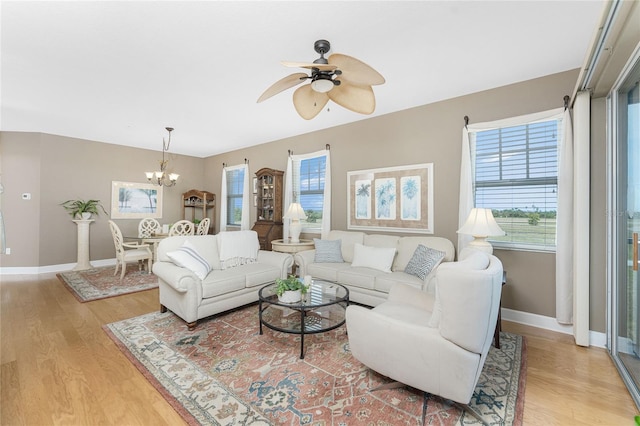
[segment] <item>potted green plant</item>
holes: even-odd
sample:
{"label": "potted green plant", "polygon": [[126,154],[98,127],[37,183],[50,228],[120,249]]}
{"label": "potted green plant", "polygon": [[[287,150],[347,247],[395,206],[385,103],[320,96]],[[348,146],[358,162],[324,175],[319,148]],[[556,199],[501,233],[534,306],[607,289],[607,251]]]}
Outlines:
{"label": "potted green plant", "polygon": [[108,215],[106,211],[99,200],[92,200],[94,199],[87,200],[77,199],[75,200],[68,200],[60,204],[74,219],[82,219],[87,220],[91,218],[92,214],[99,215],[98,207],[107,215]]}
{"label": "potted green plant", "polygon": [[276,278],[276,289],[275,291],[280,301],[284,303],[294,303],[298,302],[302,299],[302,295],[307,292],[307,288],[302,281],[300,281],[295,275],[289,275],[287,279]]}

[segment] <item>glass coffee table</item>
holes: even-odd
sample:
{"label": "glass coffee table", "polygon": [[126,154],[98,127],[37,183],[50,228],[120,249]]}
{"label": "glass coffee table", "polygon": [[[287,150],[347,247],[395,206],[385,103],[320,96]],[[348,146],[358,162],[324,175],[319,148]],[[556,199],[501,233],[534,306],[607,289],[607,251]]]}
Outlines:
{"label": "glass coffee table", "polygon": [[268,284],[259,290],[259,316],[260,334],[263,334],[263,325],[276,331],[301,335],[300,359],[304,359],[304,335],[309,334],[321,333],[335,329],[345,323],[345,314],[349,301],[349,292],[347,288],[339,284],[318,279],[313,279],[312,284],[307,292],[298,303],[288,303],[280,302],[275,291],[276,283]]}

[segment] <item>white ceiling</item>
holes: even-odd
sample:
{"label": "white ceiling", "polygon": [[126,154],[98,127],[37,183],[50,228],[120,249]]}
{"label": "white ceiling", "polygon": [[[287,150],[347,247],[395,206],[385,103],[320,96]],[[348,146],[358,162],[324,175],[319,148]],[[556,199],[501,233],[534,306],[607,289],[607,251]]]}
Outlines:
{"label": "white ceiling", "polygon": [[[603,1],[266,1],[19,2],[1,1],[1,89],[0,130],[41,132],[161,151],[166,126],[174,127],[170,152],[203,157],[368,118],[582,66],[603,9]],[[329,109],[308,122],[297,115],[292,103],[292,88],[257,105],[256,100],[265,89],[280,78],[300,70],[282,67],[280,60],[310,62],[318,57],[312,46],[321,37],[332,42],[332,51],[351,55],[371,65],[387,79],[383,86],[374,86],[377,108],[371,116],[356,114],[330,102]]]}

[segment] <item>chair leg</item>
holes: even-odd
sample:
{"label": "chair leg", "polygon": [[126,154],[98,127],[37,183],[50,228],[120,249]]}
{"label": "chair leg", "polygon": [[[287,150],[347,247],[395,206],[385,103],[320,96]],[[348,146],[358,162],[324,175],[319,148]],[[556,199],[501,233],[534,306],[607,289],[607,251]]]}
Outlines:
{"label": "chair leg", "polygon": [[114,273],[114,276],[117,275],[119,268],[119,262],[120,261],[116,260],[116,265]]}
{"label": "chair leg", "polygon": [[[474,408],[467,404],[462,404],[451,400],[447,400],[460,408],[462,410],[468,412],[485,426],[489,426],[489,423],[483,419],[481,413]],[[394,381],[389,383],[384,384],[371,389],[370,388],[370,392],[381,390],[385,390],[399,388],[406,386],[408,386],[398,381]],[[422,416],[422,420],[421,424],[426,426],[426,419],[427,413],[428,401],[432,394],[425,392],[424,393],[423,409]]]}
{"label": "chair leg", "polygon": [[123,262],[121,266],[122,270],[121,268],[121,273],[120,280],[122,280],[125,274],[126,270],[126,262]]}
{"label": "chair leg", "polygon": [[160,307],[160,313],[164,313],[167,312],[168,308],[167,310],[167,307],[161,304]]}
{"label": "chair leg", "polygon": [[152,260],[151,256],[148,260],[148,274],[151,274],[152,272]]}

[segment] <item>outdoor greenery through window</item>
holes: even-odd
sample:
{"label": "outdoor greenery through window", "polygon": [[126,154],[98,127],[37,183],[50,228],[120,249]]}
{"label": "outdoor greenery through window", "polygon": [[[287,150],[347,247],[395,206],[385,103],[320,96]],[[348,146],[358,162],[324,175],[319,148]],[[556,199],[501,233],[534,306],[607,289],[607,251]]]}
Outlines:
{"label": "outdoor greenery through window", "polygon": [[299,186],[298,201],[302,206],[307,217],[306,221],[302,221],[303,230],[309,232],[321,232],[323,207],[326,161],[326,156],[305,159],[300,161],[300,169],[298,178]]}
{"label": "outdoor greenery through window", "polygon": [[545,121],[476,132],[475,197],[475,207],[491,208],[496,221],[505,232],[505,236],[489,238],[496,246],[548,250],[555,250],[556,240],[557,193],[558,173],[558,139],[561,132],[562,120]]}
{"label": "outdoor greenery through window", "polygon": [[234,169],[226,171],[227,191],[227,225],[237,226],[241,226],[242,213],[244,174],[244,169]]}

